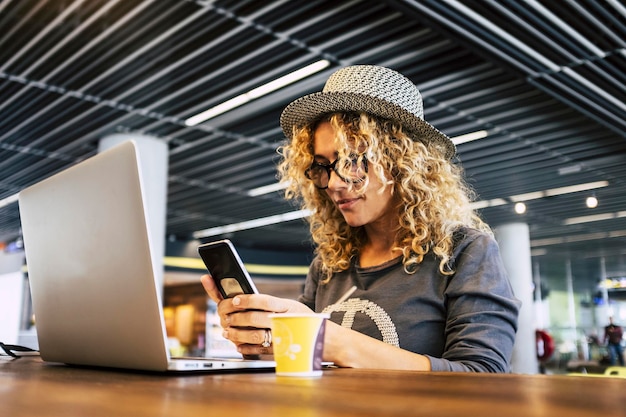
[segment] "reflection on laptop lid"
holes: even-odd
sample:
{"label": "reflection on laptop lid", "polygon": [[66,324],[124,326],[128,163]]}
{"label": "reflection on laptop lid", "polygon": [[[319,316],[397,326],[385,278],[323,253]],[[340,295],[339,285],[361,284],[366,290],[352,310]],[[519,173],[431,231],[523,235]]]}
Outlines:
{"label": "reflection on laptop lid", "polygon": [[22,191],[19,196],[19,207],[40,352],[43,360],[63,363],[158,371],[175,370],[248,369],[272,369],[274,362],[236,359],[213,360],[202,358],[174,360],[169,357],[162,307],[152,258],[137,148],[134,142],[129,141],[103,152]]}

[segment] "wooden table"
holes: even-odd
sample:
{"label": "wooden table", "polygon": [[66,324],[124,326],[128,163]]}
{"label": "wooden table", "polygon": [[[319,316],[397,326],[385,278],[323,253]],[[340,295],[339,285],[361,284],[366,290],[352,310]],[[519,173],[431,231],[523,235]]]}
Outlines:
{"label": "wooden table", "polygon": [[626,416],[626,379],[535,375],[504,375],[334,369],[326,370],[321,377],[308,379],[278,377],[272,372],[179,375],[175,376],[134,372],[71,367],[66,365],[43,363],[39,358],[24,357],[16,360],[0,359],[0,415],[8,417],[33,416],[134,416],[245,416],[250,417],[291,416],[360,416],[497,416],[501,417],[530,416],[568,417],[587,416]]}

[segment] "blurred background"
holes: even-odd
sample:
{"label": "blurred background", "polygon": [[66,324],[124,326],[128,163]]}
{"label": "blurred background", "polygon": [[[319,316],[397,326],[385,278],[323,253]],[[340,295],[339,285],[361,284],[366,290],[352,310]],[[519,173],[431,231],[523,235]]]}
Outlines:
{"label": "blurred background", "polygon": [[113,135],[143,136],[167,144],[165,220],[158,239],[164,255],[165,310],[169,333],[181,349],[205,351],[214,316],[197,281],[203,270],[194,250],[199,243],[228,237],[235,243],[254,278],[264,291],[294,298],[299,292],[313,252],[303,212],[284,200],[276,184],[277,147],[285,140],[278,123],[281,110],[293,99],[321,89],[328,76],[343,65],[374,64],[394,68],[409,77],[423,93],[426,119],[454,139],[468,180],[478,193],[474,205],[493,228],[517,222],[528,226],[532,272],[534,325],[553,336],[557,349],[545,361],[548,368],[561,371],[580,362],[600,363],[607,352],[594,338],[601,338],[609,316],[626,324],[626,8],[622,2],[581,0],[562,1],[452,0],[445,1],[373,0],[250,1],[240,0],[4,0],[0,4],[0,289],[3,339],[20,337],[24,344],[33,333],[17,196],[20,190],[96,154],[102,140]]}

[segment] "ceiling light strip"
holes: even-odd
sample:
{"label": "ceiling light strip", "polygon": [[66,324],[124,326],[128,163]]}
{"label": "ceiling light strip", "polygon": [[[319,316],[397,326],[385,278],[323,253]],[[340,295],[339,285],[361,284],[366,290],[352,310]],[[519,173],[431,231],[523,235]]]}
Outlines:
{"label": "ceiling light strip", "polygon": [[6,207],[7,206],[18,201],[19,194],[17,193],[9,196],[1,200],[0,201],[0,208]]}
{"label": "ceiling light strip", "polygon": [[497,199],[485,200],[477,201],[470,203],[471,209],[476,210],[488,207],[494,207],[508,204],[508,201],[504,199],[500,198],[495,198]]}
{"label": "ceiling light strip", "polygon": [[620,211],[613,213],[604,213],[592,215],[576,217],[569,218],[564,220],[563,223],[565,225],[570,225],[591,222],[607,220],[626,217],[626,211]]}
{"label": "ceiling light strip", "polygon": [[278,182],[267,185],[255,188],[248,191],[248,196],[254,197],[263,195],[282,190],[288,187],[289,182]]}
{"label": "ceiling light strip", "polygon": [[598,181],[594,182],[580,184],[550,189],[546,190],[527,193],[510,196],[509,199],[514,202],[521,202],[538,199],[545,197],[548,197],[573,193],[607,187],[610,183],[607,181]]}
{"label": "ceiling light strip", "polygon": [[599,240],[609,238],[618,238],[626,236],[626,230],[616,230],[618,231],[606,232],[602,232],[585,234],[566,236],[567,237],[541,239],[531,240],[531,248],[537,247],[557,245],[567,243],[573,243],[594,240]]}
{"label": "ceiling light strip", "polygon": [[323,70],[330,65],[330,61],[323,59],[302,68],[249,91],[224,102],[218,105],[193,116],[185,120],[186,126],[194,126],[228,111],[247,103],[252,100],[256,99]]}
{"label": "ceiling light strip", "polygon": [[576,185],[563,187],[545,190],[546,197],[572,193],[606,187],[610,183],[607,181],[599,181],[595,182],[587,183]]}
{"label": "ceiling light strip", "polygon": [[308,217],[313,213],[309,210],[298,210],[296,211],[255,219],[238,223],[210,228],[194,232],[193,237],[197,239],[225,234],[270,225]]}
{"label": "ceiling light strip", "polygon": [[479,131],[478,131],[462,135],[461,135],[451,138],[452,142],[456,145],[458,145],[476,140],[484,138],[488,136],[488,132],[485,130],[481,130]]}

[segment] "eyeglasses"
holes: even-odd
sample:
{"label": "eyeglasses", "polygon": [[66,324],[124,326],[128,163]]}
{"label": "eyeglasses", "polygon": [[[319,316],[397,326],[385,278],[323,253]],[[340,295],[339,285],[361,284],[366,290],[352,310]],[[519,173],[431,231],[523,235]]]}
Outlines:
{"label": "eyeglasses", "polygon": [[341,180],[347,183],[358,183],[363,181],[368,168],[366,158],[354,158],[352,159],[338,159],[330,164],[322,164],[318,162],[313,162],[310,168],[305,171],[305,176],[312,181],[315,186],[319,189],[327,189],[330,177],[331,168]]}

